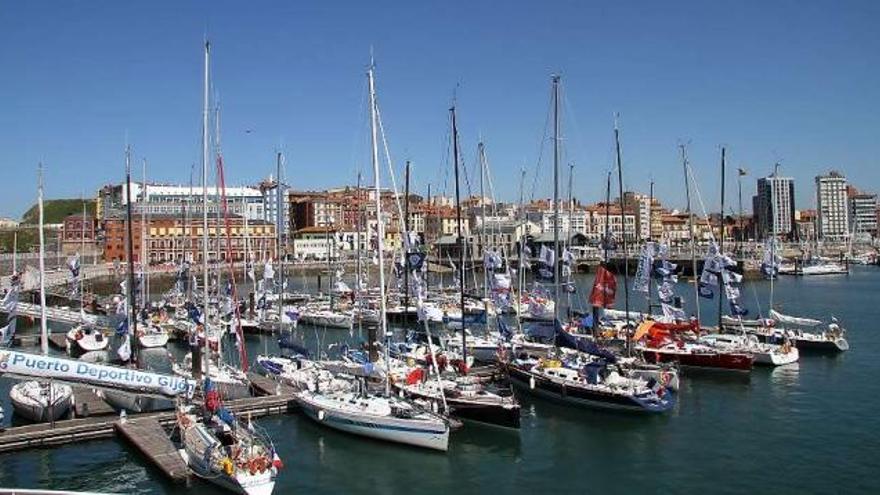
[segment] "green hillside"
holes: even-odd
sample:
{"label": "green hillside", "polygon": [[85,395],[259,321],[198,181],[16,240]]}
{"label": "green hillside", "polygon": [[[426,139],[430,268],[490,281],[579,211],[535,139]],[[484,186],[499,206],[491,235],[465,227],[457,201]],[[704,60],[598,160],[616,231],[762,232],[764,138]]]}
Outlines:
{"label": "green hillside", "polygon": [[[83,203],[83,199],[55,199],[53,200],[44,200],[44,224],[53,224],[62,223],[65,218],[70,215],[82,213]],[[29,224],[34,224],[38,223],[38,209],[36,203],[32,207],[25,212],[22,218],[22,223]],[[95,211],[95,204],[93,200],[86,199],[86,212],[93,215]]]}

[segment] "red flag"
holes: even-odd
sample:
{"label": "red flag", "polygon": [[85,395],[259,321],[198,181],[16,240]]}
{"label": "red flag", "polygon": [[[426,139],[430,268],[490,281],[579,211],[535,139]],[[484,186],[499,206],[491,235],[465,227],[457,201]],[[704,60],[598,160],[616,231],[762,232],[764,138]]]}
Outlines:
{"label": "red flag", "polygon": [[603,307],[608,308],[613,306],[617,287],[615,276],[603,266],[599,266],[596,275],[591,293],[589,299],[590,304],[595,307]]}

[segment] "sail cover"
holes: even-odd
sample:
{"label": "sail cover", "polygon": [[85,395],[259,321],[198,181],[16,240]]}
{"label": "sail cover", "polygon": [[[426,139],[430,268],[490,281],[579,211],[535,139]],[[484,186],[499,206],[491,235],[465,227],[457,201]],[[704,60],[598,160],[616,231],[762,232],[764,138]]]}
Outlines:
{"label": "sail cover", "polygon": [[775,320],[781,323],[790,325],[810,327],[816,326],[822,323],[821,321],[813,319],[796,317],[785,315],[771,309],[770,312],[770,317]]}
{"label": "sail cover", "polygon": [[150,372],[129,368],[124,368],[68,359],[26,353],[4,349],[0,351],[0,375],[9,374],[27,378],[44,378],[73,383],[85,384],[98,387],[170,397],[182,394],[189,396],[194,390],[196,382],[181,377]]}

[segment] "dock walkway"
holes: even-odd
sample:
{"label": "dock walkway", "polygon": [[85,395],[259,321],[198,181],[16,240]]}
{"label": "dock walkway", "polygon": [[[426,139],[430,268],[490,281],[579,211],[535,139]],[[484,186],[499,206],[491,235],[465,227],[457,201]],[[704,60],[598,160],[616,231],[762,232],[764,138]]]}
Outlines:
{"label": "dock walkway", "polygon": [[146,458],[168,478],[173,481],[182,482],[187,478],[188,468],[160,422],[154,417],[146,417],[147,418],[119,420],[114,423],[115,430],[138,449]]}

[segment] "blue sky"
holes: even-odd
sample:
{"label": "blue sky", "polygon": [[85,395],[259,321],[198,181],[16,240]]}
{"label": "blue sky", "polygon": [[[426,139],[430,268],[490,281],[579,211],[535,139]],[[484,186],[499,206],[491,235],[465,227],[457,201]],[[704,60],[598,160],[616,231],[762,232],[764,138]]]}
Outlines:
{"label": "blue sky", "polygon": [[575,163],[575,196],[589,202],[603,197],[604,175],[613,162],[612,115],[620,113],[626,189],[645,190],[653,177],[657,196],[672,207],[684,204],[677,144],[689,141],[691,159],[707,206],[717,208],[720,144],[729,147],[729,191],[735,191],[735,166],[750,170],[745,192],[748,211],[756,174],[767,174],[776,160],[797,180],[799,209],[812,207],[812,176],[831,167],[841,169],[860,189],[880,190],[880,30],[880,1],[613,2],[457,1],[433,2],[210,2],[0,1],[0,6],[0,165],[6,186],[0,198],[0,215],[19,216],[34,200],[37,161],[45,161],[47,197],[92,196],[101,184],[122,179],[126,135],[138,160],[146,156],[152,180],[188,182],[191,164],[199,161],[202,43],[206,32],[213,45],[213,81],[222,106],[222,139],[229,183],[252,183],[271,172],[276,149],[286,152],[290,182],[297,188],[318,188],[352,182],[367,159],[364,70],[372,46],[376,54],[378,91],[390,147],[399,167],[406,158],[413,160],[414,190],[442,192],[448,172],[448,107],[456,86],[464,159],[471,167],[479,135],[484,138],[499,199],[517,199],[520,166],[528,169],[527,196],[537,167],[537,198],[551,195],[549,150],[538,164],[549,100],[550,73],[559,71],[564,79],[564,159]]}

